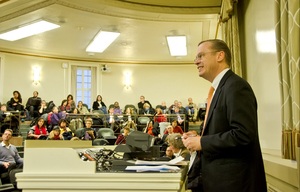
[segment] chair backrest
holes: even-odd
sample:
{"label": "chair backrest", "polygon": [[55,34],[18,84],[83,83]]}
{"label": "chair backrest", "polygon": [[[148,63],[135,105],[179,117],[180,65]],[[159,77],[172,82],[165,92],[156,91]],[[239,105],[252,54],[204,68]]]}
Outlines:
{"label": "chair backrest", "polygon": [[93,146],[106,145],[110,143],[105,139],[95,139],[92,141],[92,144]]}
{"label": "chair backrest", "polygon": [[98,138],[111,139],[113,139],[117,137],[114,135],[114,131],[112,129],[108,128],[100,128],[98,131]]}
{"label": "chair backrest", "polygon": [[138,120],[139,124],[147,124],[150,120],[150,118],[145,116],[144,117],[142,116],[137,118],[139,119]]}

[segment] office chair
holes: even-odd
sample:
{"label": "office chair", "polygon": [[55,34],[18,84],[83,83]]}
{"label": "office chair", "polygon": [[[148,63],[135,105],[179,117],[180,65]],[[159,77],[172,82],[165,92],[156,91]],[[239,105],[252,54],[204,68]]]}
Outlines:
{"label": "office chair", "polygon": [[115,142],[117,138],[114,134],[114,131],[112,129],[108,128],[100,128],[97,133],[97,137],[101,139],[101,138],[106,140],[108,141],[110,145],[114,145]]}
{"label": "office chair", "polygon": [[95,139],[92,141],[92,145],[95,146],[107,145],[110,143],[105,139]]}

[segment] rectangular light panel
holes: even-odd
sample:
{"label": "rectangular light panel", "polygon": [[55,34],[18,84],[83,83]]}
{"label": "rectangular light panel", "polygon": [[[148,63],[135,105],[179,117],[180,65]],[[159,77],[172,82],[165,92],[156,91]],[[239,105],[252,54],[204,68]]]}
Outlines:
{"label": "rectangular light panel", "polygon": [[34,22],[11,30],[0,34],[0,39],[6,40],[9,41],[14,41],[31,36],[47,31],[58,28],[61,26],[44,20],[40,20],[35,22]]}
{"label": "rectangular light panel", "polygon": [[118,32],[114,32],[100,31],[96,36],[92,42],[90,43],[86,49],[86,52],[96,52],[101,53],[120,35],[120,33]]}
{"label": "rectangular light panel", "polygon": [[167,36],[167,40],[169,49],[171,56],[186,56],[187,54],[186,37],[187,36]]}

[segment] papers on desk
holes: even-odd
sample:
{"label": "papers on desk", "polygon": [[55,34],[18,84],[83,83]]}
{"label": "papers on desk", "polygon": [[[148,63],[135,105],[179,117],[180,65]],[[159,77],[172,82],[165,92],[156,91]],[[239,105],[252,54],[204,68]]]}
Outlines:
{"label": "papers on desk", "polygon": [[138,160],[134,163],[137,165],[174,165],[182,161],[183,159],[184,161],[184,158],[180,156],[178,157],[177,157],[169,161],[148,161]]}
{"label": "papers on desk", "polygon": [[125,170],[135,171],[139,172],[152,171],[158,171],[162,172],[167,171],[175,171],[180,170],[180,168],[176,166],[173,165],[175,165],[183,160],[184,160],[184,158],[180,156],[181,157],[178,157],[169,161],[148,161],[138,160],[134,163],[138,166],[127,166]]}
{"label": "papers on desk", "polygon": [[176,166],[164,165],[153,166],[149,166],[145,165],[147,166],[127,166],[125,170],[135,171],[137,172],[154,171],[162,171],[160,172],[167,171],[175,171],[180,170],[180,168]]}

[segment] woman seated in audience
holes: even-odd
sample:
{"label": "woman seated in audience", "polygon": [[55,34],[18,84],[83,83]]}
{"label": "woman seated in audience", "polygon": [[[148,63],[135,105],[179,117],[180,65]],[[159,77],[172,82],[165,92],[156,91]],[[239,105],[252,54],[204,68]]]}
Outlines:
{"label": "woman seated in audience", "polygon": [[84,106],[82,101],[78,101],[77,109],[78,109],[79,114],[88,114],[89,112],[86,106]]}
{"label": "woman seated in audience", "polygon": [[48,140],[64,140],[64,138],[60,133],[60,128],[57,126],[55,126],[50,133],[48,137]]}
{"label": "woman seated in audience", "polygon": [[62,99],[61,105],[58,107],[59,111],[65,111],[66,113],[67,109],[67,101],[65,98],[63,101]]}
{"label": "woman seated in audience", "polygon": [[18,92],[20,91],[14,91],[13,94],[13,96],[8,103],[8,110],[11,111],[24,111],[24,106],[22,104],[22,98],[20,93]]}
{"label": "woman seated in audience", "polygon": [[70,113],[71,112],[76,108],[76,106],[75,102],[73,98],[73,95],[69,94],[67,97],[67,99],[66,112]]}
{"label": "woman seated in audience", "polygon": [[124,120],[125,122],[129,121],[127,122],[134,121],[133,118],[134,120],[134,114],[135,116],[134,111],[134,109],[132,107],[128,107],[125,112],[124,116]]}
{"label": "woman seated in audience", "polygon": [[107,108],[105,104],[102,100],[102,96],[100,95],[99,94],[96,98],[96,102],[95,100],[93,103],[92,109],[95,110],[99,110],[103,112],[105,114],[107,114]]}
{"label": "woman seated in audience", "polygon": [[179,157],[180,156],[184,158],[185,158],[189,155],[189,151],[183,144],[181,137],[182,135],[179,133],[176,133],[168,135],[167,140],[169,146],[173,152],[175,157]]}
{"label": "woman seated in audience", "polygon": [[143,108],[139,110],[139,114],[142,115],[150,115],[150,116],[154,115],[155,111],[156,110],[149,105],[151,104],[145,103],[143,106]]}
{"label": "woman seated in audience", "polygon": [[71,130],[67,125],[68,125],[68,123],[66,119],[61,119],[59,122],[58,126],[60,130],[60,134],[64,139],[65,140],[70,140],[74,135],[74,134]]}
{"label": "woman seated in audience", "polygon": [[[181,127],[179,126],[178,125],[177,120],[173,120],[171,126],[173,127],[173,131],[171,132],[176,133],[184,134],[182,133],[184,133]],[[167,128],[164,132],[164,133],[168,133],[168,129]]]}
{"label": "woman seated in audience", "polygon": [[44,119],[41,116],[37,121],[36,125],[32,126],[28,133],[27,138],[32,139],[46,139],[48,137],[48,133],[47,128],[46,128]]}
{"label": "woman seated in audience", "polygon": [[154,126],[154,122],[155,121],[151,120],[147,123],[147,125],[144,131],[144,132],[155,137],[157,137],[159,133],[159,131],[157,127],[158,126]]}
{"label": "woman seated in audience", "polygon": [[123,128],[123,133],[122,133],[118,136],[116,141],[115,144],[116,145],[122,144],[126,144],[126,139],[130,132],[130,128],[126,126],[126,127]]}
{"label": "woman seated in audience", "polygon": [[39,116],[43,116],[41,115],[46,114],[50,112],[51,111],[47,111],[47,104],[45,100],[42,100],[40,106],[38,110]]}
{"label": "woman seated in audience", "polygon": [[156,113],[154,117],[154,122],[160,123],[161,122],[166,122],[167,120],[165,113],[164,115],[161,108],[156,108]]}
{"label": "woman seated in audience", "polygon": [[122,109],[120,107],[118,102],[116,102],[118,101],[114,102],[114,114],[117,115],[122,115]]}

